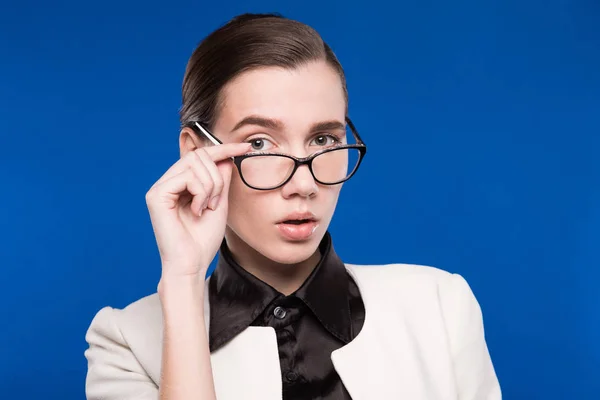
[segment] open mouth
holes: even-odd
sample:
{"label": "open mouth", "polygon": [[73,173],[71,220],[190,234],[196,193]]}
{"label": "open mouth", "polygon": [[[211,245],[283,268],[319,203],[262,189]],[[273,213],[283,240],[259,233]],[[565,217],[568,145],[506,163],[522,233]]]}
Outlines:
{"label": "open mouth", "polygon": [[312,222],[312,220],[308,219],[304,219],[302,220],[289,220],[282,222],[285,224],[300,225],[306,223]]}
{"label": "open mouth", "polygon": [[313,219],[295,219],[293,220],[287,220],[283,221],[277,225],[278,230],[283,237],[288,240],[295,241],[301,241],[308,240],[313,234],[316,230],[318,226],[318,222]]}

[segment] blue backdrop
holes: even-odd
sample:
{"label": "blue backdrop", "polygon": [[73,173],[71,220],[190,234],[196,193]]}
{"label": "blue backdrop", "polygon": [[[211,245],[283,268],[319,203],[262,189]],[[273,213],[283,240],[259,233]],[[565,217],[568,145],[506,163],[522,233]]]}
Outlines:
{"label": "blue backdrop", "polygon": [[24,2],[0,5],[0,265],[0,392],[3,398],[38,399],[82,399],[86,367],[84,334],[95,312],[104,305],[123,306],[155,290],[161,268],[144,200],[146,190],[177,158],[179,90],[187,59],[201,38],[240,11],[277,11],[315,26],[332,46],[346,68],[350,93],[350,112],[370,150],[357,176],[345,186],[331,229],[338,252],[348,263],[421,263],[460,273],[469,281],[483,309],[489,346],[506,399],[593,399],[600,393],[600,298],[598,294],[600,209],[600,4],[591,0],[468,1],[412,0],[393,5],[383,1],[364,3],[308,1],[283,6],[279,1],[263,1],[248,8],[244,1],[194,2],[111,1],[99,2]]}

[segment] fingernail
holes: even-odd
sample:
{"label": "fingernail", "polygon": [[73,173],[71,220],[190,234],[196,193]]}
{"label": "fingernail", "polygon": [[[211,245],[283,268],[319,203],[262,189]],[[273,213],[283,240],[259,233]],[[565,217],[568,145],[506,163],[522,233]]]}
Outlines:
{"label": "fingernail", "polygon": [[220,196],[218,195],[214,197],[210,200],[209,206],[212,210],[216,210],[219,200]]}

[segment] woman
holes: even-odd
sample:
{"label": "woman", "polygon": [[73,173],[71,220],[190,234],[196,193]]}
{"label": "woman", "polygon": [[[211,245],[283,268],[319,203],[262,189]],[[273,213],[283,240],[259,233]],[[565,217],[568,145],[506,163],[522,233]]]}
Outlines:
{"label": "woman", "polygon": [[[97,313],[88,331],[86,398],[91,400],[200,399],[500,399],[500,389],[486,345],[479,306],[464,278],[431,267],[404,265],[361,266],[345,264],[335,255],[328,229],[343,183],[356,171],[367,149],[347,116],[348,97],[343,69],[331,50],[311,27],[279,16],[246,14],[236,18],[207,37],[191,55],[184,77],[179,144],[182,157],[152,186],[146,197],[162,263],[162,272],[157,292],[120,310],[107,307]],[[215,273],[205,281],[206,270],[218,251],[219,257]]]}

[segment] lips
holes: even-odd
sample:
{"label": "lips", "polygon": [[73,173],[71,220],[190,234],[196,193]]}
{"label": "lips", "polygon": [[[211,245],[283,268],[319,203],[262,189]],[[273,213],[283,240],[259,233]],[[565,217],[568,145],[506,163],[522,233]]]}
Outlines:
{"label": "lips", "polygon": [[279,232],[283,238],[292,241],[301,241],[309,239],[317,228],[319,224],[314,214],[307,212],[298,212],[296,213],[292,213],[285,217],[276,224]]}
{"label": "lips", "polygon": [[289,214],[277,222],[278,223],[288,223],[297,224],[303,222],[308,222],[312,221],[314,222],[317,220],[314,214],[310,212],[296,212]]}
{"label": "lips", "polygon": [[276,225],[281,236],[285,239],[292,241],[301,241],[308,240],[316,230],[319,224],[315,221],[307,221],[309,222],[297,223],[287,223],[283,222]]}

